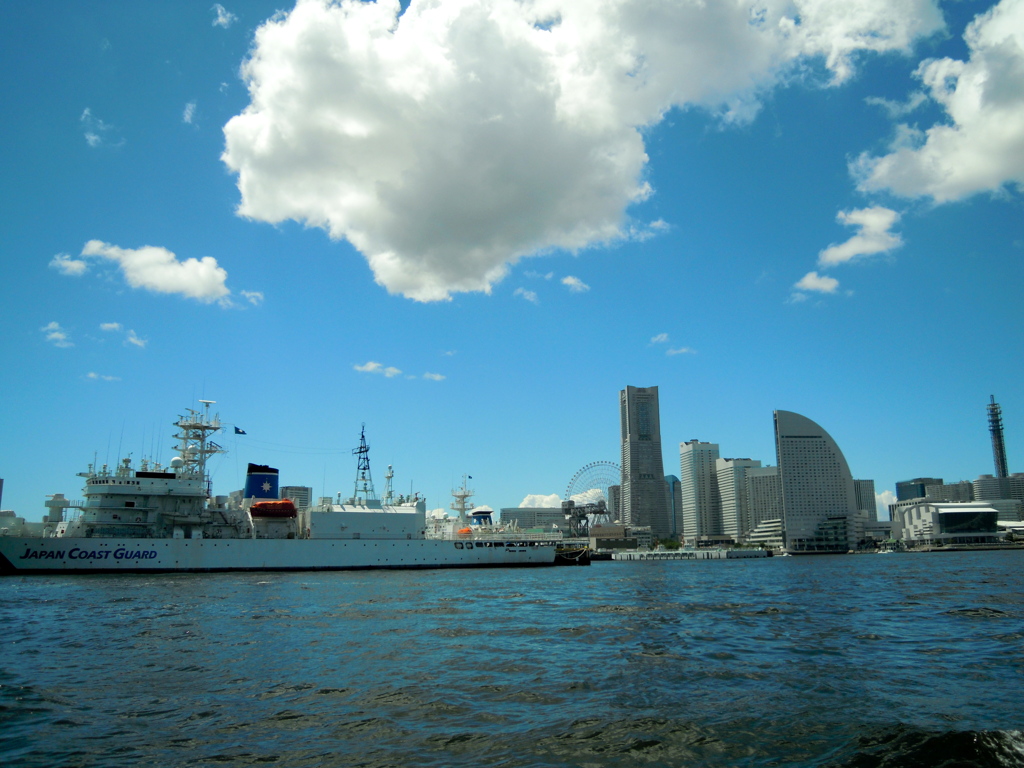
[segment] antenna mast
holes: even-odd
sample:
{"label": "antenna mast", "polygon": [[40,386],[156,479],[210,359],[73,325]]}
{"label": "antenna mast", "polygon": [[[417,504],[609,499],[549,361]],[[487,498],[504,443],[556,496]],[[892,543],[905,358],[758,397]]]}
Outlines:
{"label": "antenna mast", "polygon": [[353,455],[357,455],[357,471],[354,498],[361,498],[367,501],[378,499],[373,484],[368,456],[369,447],[365,439],[365,422],[362,427],[359,447],[352,450]]}
{"label": "antenna mast", "polygon": [[1008,477],[1008,470],[1004,440],[1001,410],[1000,406],[991,394],[990,403],[987,407],[989,418],[989,428],[991,436],[996,477],[1003,478]]}

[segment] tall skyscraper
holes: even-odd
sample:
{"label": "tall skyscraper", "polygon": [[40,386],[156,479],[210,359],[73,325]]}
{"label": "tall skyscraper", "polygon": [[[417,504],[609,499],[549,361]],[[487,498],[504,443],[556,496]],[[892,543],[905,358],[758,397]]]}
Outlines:
{"label": "tall skyscraper", "polygon": [[678,537],[682,530],[681,491],[680,479],[674,475],[665,475],[667,495],[668,509],[670,525],[670,535],[674,538]]}
{"label": "tall skyscraper", "polygon": [[639,388],[628,386],[620,392],[620,417],[622,456],[621,519],[624,524],[632,526],[650,526],[654,535],[662,539],[671,535],[661,443],[658,387]]}
{"label": "tall skyscraper", "polygon": [[717,483],[720,496],[721,520],[722,533],[737,542],[751,529],[746,482],[746,472],[752,468],[758,468],[762,465],[760,461],[747,458],[719,458],[716,462]]}
{"label": "tall skyscraper", "polygon": [[898,481],[896,484],[896,493],[897,501],[904,501],[913,499],[924,498],[926,494],[926,487],[930,485],[939,485],[943,484],[942,478],[933,478],[921,477],[906,481]]}
{"label": "tall skyscraper", "polygon": [[869,516],[869,520],[877,522],[877,504],[875,496],[874,484],[873,480],[855,480],[854,481],[855,500],[856,508],[862,511],[867,511]]}
{"label": "tall skyscraper", "polygon": [[694,439],[680,444],[680,480],[682,501],[683,533],[686,541],[693,543],[700,537],[722,535],[721,503],[716,474],[716,462],[719,457],[719,445]]}
{"label": "tall skyscraper", "polygon": [[856,511],[854,484],[848,465],[839,447],[826,431],[810,419],[792,412],[776,410],[774,414],[776,444],[783,499],[784,527],[787,550],[812,552],[845,551],[850,547],[851,527],[848,520]]}
{"label": "tall skyscraper", "polygon": [[783,508],[781,486],[777,466],[749,467],[745,472],[745,481],[749,513],[748,530],[753,530],[764,521],[771,520],[783,520]]}

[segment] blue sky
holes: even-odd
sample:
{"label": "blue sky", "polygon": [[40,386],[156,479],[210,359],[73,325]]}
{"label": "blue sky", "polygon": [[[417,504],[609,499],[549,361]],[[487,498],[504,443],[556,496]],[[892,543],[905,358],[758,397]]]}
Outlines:
{"label": "blue sky", "polygon": [[330,494],[350,490],[360,424],[366,422],[375,479],[393,462],[399,491],[414,487],[442,507],[464,472],[473,476],[479,504],[515,507],[529,494],[560,496],[576,470],[590,461],[619,459],[617,392],[627,384],[660,387],[665,472],[678,471],[678,442],[696,438],[720,443],[722,455],[774,461],[772,409],[794,410],[822,424],[841,446],[856,477],[874,479],[879,492],[917,475],[969,480],[993,469],[984,405],[993,393],[1003,406],[1010,471],[1021,471],[1024,436],[1020,286],[1024,283],[1024,0],[884,3],[771,2],[689,3],[453,0],[441,6],[307,3],[281,11],[272,3],[21,4],[9,9],[0,40],[3,170],[1,410],[3,506],[38,520],[46,493],[80,497],[78,470],[125,455],[171,459],[170,422],[199,398],[216,399],[222,419],[246,429],[213,464],[216,493],[240,488],[246,461],[279,465],[283,481]]}

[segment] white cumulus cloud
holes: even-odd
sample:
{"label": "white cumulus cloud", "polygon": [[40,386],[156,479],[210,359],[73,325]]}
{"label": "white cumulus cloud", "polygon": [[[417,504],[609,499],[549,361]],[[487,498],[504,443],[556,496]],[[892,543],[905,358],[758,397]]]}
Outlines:
{"label": "white cumulus cloud", "polygon": [[69,276],[78,276],[84,274],[88,268],[88,264],[85,260],[74,259],[68,254],[61,253],[54,256],[49,263],[50,267],[58,270],[61,274]]}
{"label": "white cumulus cloud", "polygon": [[889,519],[889,505],[897,501],[896,495],[891,491],[885,490],[875,494],[876,500],[876,507],[878,514],[878,520]]}
{"label": "white cumulus cloud", "polygon": [[901,125],[890,153],[877,158],[864,152],[850,167],[862,191],[887,190],[904,197],[930,197],[938,203],[962,199],[980,192],[996,191],[1008,185],[1024,188],[1024,0],[1003,0],[969,24],[964,36],[970,52],[968,61],[948,58],[925,60],[916,71],[931,98],[945,110],[947,118],[923,132]]}
{"label": "white cumulus cloud", "polygon": [[669,343],[669,334],[664,332],[656,335],[651,338],[650,343],[651,345],[665,343]]}
{"label": "white cumulus cloud", "polygon": [[811,291],[823,293],[834,293],[837,289],[839,285],[838,280],[827,276],[821,275],[814,271],[808,273],[793,286],[799,290]]}
{"label": "white cumulus cloud", "polygon": [[680,347],[678,348],[671,348],[666,351],[666,355],[673,356],[683,354],[696,354],[696,350],[688,347]]}
{"label": "white cumulus cloud", "polygon": [[194,100],[187,103],[183,111],[182,117],[182,121],[187,124],[192,124],[194,119],[197,104]]}
{"label": "white cumulus cloud", "polygon": [[389,291],[422,301],[444,300],[456,292],[487,291],[523,256],[556,249],[574,250],[665,229],[663,220],[636,227],[628,215],[629,207],[653,194],[643,175],[648,158],[642,132],[675,107],[701,107],[732,123],[753,118],[763,95],[781,81],[791,81],[810,58],[822,59],[836,84],[850,77],[859,52],[908,51],[915,40],[944,28],[935,0],[719,0],[715,2],[631,0],[497,0],[412,1],[403,12],[399,0],[372,2],[300,0],[292,11],[277,14],[259,28],[243,71],[251,103],[225,125],[224,163],[237,175],[241,216],[274,223],[291,219],[324,229],[335,239],[346,239],[365,256],[377,282]]}
{"label": "white cumulus cloud", "polygon": [[575,293],[582,293],[590,290],[590,286],[586,284],[581,280],[574,276],[567,276],[563,278],[561,282],[568,287],[569,291]]}
{"label": "white cumulus cloud", "polygon": [[244,290],[239,292],[249,303],[255,306],[259,306],[264,301],[264,293],[257,291],[246,291]]}
{"label": "white cumulus cloud", "polygon": [[444,375],[436,373],[427,372],[423,374],[423,378],[428,380],[437,381],[442,381],[446,379]]}
{"label": "white cumulus cloud", "polygon": [[115,262],[119,267],[129,285],[134,288],[141,288],[161,293],[176,294],[206,302],[226,298],[230,292],[225,284],[227,273],[213,257],[189,258],[180,262],[174,253],[162,247],[146,246],[136,249],[127,249],[92,239],[83,247],[82,256],[99,257]]}
{"label": "white cumulus cloud", "polygon": [[224,6],[216,2],[211,9],[215,16],[212,22],[212,26],[219,26],[226,29],[230,27],[238,18],[236,15],[226,10]]}
{"label": "white cumulus cloud", "polygon": [[132,345],[144,349],[148,342],[148,340],[139,337],[134,330],[129,330],[124,342],[125,346]]}
{"label": "white cumulus cloud", "polygon": [[375,373],[384,375],[386,377],[391,378],[399,375],[403,372],[395,367],[387,366],[375,361],[370,361],[361,365],[356,364],[353,368],[357,371],[367,373]]}
{"label": "white cumulus cloud", "polygon": [[561,497],[557,494],[550,494],[546,495],[540,494],[528,494],[522,501],[519,506],[531,508],[561,508]]}
{"label": "white cumulus cloud", "polygon": [[100,323],[100,329],[106,332],[113,332],[122,330],[122,324],[115,322],[111,322],[107,323]]}
{"label": "white cumulus cloud", "polygon": [[60,348],[66,348],[74,346],[65,330],[55,321],[53,321],[40,329],[45,335],[45,340]]}
{"label": "white cumulus cloud", "polygon": [[99,374],[95,372],[90,372],[86,374],[86,378],[91,380],[114,381],[121,381],[120,377],[108,375]]}
{"label": "white cumulus cloud", "polygon": [[513,293],[514,296],[518,296],[534,304],[539,304],[539,298],[536,292],[519,287]]}
{"label": "white cumulus cloud", "polygon": [[859,227],[859,232],[841,244],[833,244],[819,253],[818,264],[821,267],[835,266],[861,257],[885,252],[901,246],[903,242],[900,236],[890,231],[900,218],[897,212],[881,206],[839,212],[836,220],[845,225]]}

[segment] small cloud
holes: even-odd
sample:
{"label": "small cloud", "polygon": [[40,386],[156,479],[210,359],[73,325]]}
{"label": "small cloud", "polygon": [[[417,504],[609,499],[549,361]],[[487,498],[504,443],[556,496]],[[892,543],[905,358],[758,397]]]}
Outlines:
{"label": "small cloud", "polygon": [[244,290],[239,293],[254,306],[258,306],[264,301],[264,295],[262,292],[254,291],[244,291]]}
{"label": "small cloud", "polygon": [[94,372],[89,372],[85,377],[91,380],[114,381],[121,381],[120,377],[99,374]]}
{"label": "small cloud", "polygon": [[85,273],[88,268],[88,263],[83,260],[73,259],[69,254],[56,254],[49,263],[49,267],[56,269],[62,274],[68,276],[79,276]]}
{"label": "small cloud", "polygon": [[670,230],[670,225],[661,219],[645,224],[631,224],[626,234],[626,239],[638,242],[643,242]]}
{"label": "small cloud", "polygon": [[367,373],[377,373],[382,374],[386,377],[391,378],[401,374],[401,370],[391,366],[387,367],[378,362],[370,361],[362,365],[355,365],[354,368],[357,371]]}
{"label": "small cloud", "polygon": [[185,106],[182,117],[182,121],[187,124],[192,124],[195,114],[197,104],[196,101],[190,101]]}
{"label": "small cloud", "polygon": [[446,379],[444,375],[436,373],[426,372],[428,373],[424,373],[423,378],[434,381],[442,381]]}
{"label": "small cloud", "polygon": [[561,508],[561,497],[557,494],[550,494],[546,495],[538,494],[528,494],[524,498],[519,506],[530,508]]}
{"label": "small cloud", "polygon": [[859,227],[858,233],[842,244],[833,244],[819,253],[818,263],[819,267],[835,266],[858,258],[888,251],[901,246],[903,242],[900,236],[889,231],[898,221],[901,216],[895,211],[879,206],[869,208],[839,212],[836,220],[845,225]]}
{"label": "small cloud", "polygon": [[838,280],[827,276],[819,276],[816,270],[808,273],[799,281],[793,287],[801,291],[813,291],[823,293],[834,293],[839,285]]}
{"label": "small cloud", "polygon": [[114,126],[106,123],[104,121],[92,114],[90,108],[85,108],[80,118],[80,123],[82,124],[85,138],[89,146],[94,148],[102,145],[115,146],[120,146],[124,143],[123,139],[115,144],[110,144],[106,137],[114,130]]}
{"label": "small cloud", "polygon": [[650,343],[651,345],[655,344],[668,343],[669,339],[669,335],[666,333],[659,333],[651,338]]}
{"label": "small cloud", "polygon": [[788,299],[787,303],[797,304],[806,301],[808,297],[806,294],[798,292],[793,292]]}
{"label": "small cloud", "polygon": [[442,352],[443,355],[449,357],[453,356],[457,354],[457,350],[449,350]]}
{"label": "small cloud", "polygon": [[537,294],[533,291],[527,290],[521,287],[515,290],[513,294],[515,296],[519,296],[532,303],[539,304],[539,299]]}
{"label": "small cloud", "polygon": [[896,119],[907,115],[916,110],[927,101],[928,97],[923,91],[916,91],[911,93],[906,102],[902,102],[878,97],[869,97],[864,100],[866,104],[882,107],[891,119]]}
{"label": "small cloud", "polygon": [[133,345],[143,349],[147,345],[148,341],[137,336],[136,332],[133,330],[129,330],[124,343],[126,345]]}
{"label": "small cloud", "polygon": [[671,348],[667,350],[665,354],[669,356],[684,354],[696,354],[696,350],[688,347],[681,347],[679,348]]}
{"label": "small cloud", "polygon": [[229,28],[238,19],[237,15],[227,11],[221,4],[217,3],[212,6],[211,10],[215,15],[211,25],[221,27],[225,29]]}
{"label": "small cloud", "polygon": [[590,286],[584,283],[578,278],[574,276],[567,276],[562,279],[562,284],[566,285],[572,293],[580,293],[590,291]]}
{"label": "small cloud", "polygon": [[99,327],[102,330],[108,332],[120,331],[122,328],[122,324],[115,322],[111,322],[109,323],[101,323]]}
{"label": "small cloud", "polygon": [[65,330],[55,321],[39,329],[45,334],[45,340],[59,348],[68,348],[74,346]]}
{"label": "small cloud", "polygon": [[179,261],[174,253],[162,247],[146,246],[136,249],[127,249],[92,239],[83,247],[82,256],[100,257],[116,263],[130,286],[161,293],[177,294],[208,303],[217,300],[225,301],[230,293],[225,284],[227,273],[213,257],[191,258]]}
{"label": "small cloud", "polygon": [[540,273],[536,271],[531,270],[524,272],[524,275],[531,278],[537,278],[547,280],[551,280],[554,276],[553,272],[544,273]]}

